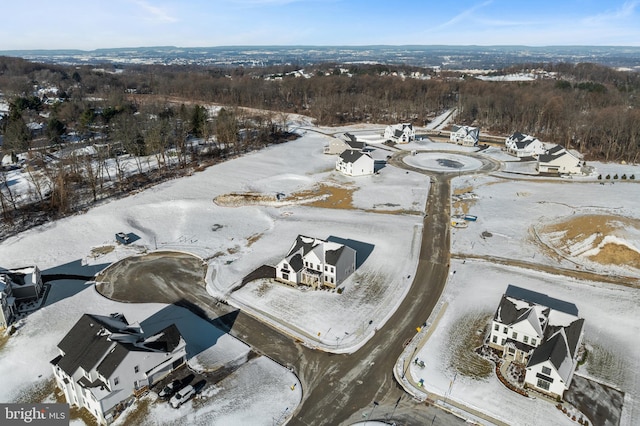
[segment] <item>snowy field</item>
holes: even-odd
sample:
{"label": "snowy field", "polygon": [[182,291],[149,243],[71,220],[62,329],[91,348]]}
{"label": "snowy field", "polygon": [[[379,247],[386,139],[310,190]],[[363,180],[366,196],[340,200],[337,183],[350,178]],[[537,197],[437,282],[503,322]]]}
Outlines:
{"label": "snowy field", "polygon": [[[594,252],[584,251],[582,247],[575,246],[575,252],[562,257],[552,250],[541,250],[538,233],[544,226],[583,215],[612,215],[631,221],[640,219],[640,183],[632,181],[602,184],[596,181],[590,182],[569,181],[559,178],[554,181],[530,179],[507,180],[501,177],[485,176],[467,176],[455,179],[453,188],[454,194],[469,194],[469,198],[454,206],[453,213],[468,213],[478,216],[477,222],[470,223],[467,228],[452,230],[452,253],[460,255],[487,256],[531,262],[574,269],[591,271],[603,274],[615,274],[640,278],[640,271],[628,265],[604,265],[594,262],[587,257]],[[627,227],[624,234],[620,234],[618,242],[627,246],[634,251],[640,253],[640,230]],[[585,233],[590,232],[597,233],[598,229],[584,229]],[[638,176],[640,176],[640,168],[636,166]],[[492,236],[483,235],[486,230]]]}
{"label": "snowy field", "polygon": [[637,343],[633,337],[640,334],[640,322],[637,315],[637,310],[640,303],[640,290],[625,287],[581,281],[522,269],[493,265],[485,261],[457,260],[452,262],[448,283],[441,300],[447,304],[443,315],[426,344],[415,353],[415,357],[425,361],[425,369],[411,363],[409,373],[414,382],[424,379],[424,389],[488,414],[493,417],[509,424],[528,425],[538,425],[543,417],[546,424],[568,425],[577,424],[556,409],[553,403],[539,399],[528,399],[509,390],[500,383],[493,372],[484,378],[474,378],[458,373],[452,358],[452,336],[462,332],[470,317],[492,317],[503,293],[510,284],[538,292],[576,304],[580,316],[585,318],[585,343],[601,348],[612,356],[610,368],[592,375],[589,361],[578,368],[577,373],[614,386],[626,393],[621,425],[632,425],[640,415],[640,362],[637,356]]}
{"label": "snowy field", "polygon": [[[417,263],[429,177],[385,165],[377,175],[349,178],[334,172],[336,156],[323,155],[323,148],[337,132],[351,131],[375,139],[381,127],[363,125],[340,128],[311,127],[304,119],[294,117],[301,139],[261,150],[112,202],[101,204],[82,213],[26,231],[0,243],[1,267],[14,268],[34,264],[46,272],[73,273],[79,269],[92,269],[91,274],[129,255],[158,250],[180,250],[199,256],[208,264],[207,289],[214,296],[251,312],[313,346],[336,352],[354,352],[392,314],[408,290]],[[640,415],[638,365],[633,338],[640,330],[637,312],[640,296],[637,289],[584,282],[490,264],[492,258],[511,259],[575,269],[577,259],[543,251],[535,236],[542,225],[585,213],[611,213],[631,220],[640,219],[639,185],[634,182],[598,182],[594,176],[584,179],[539,179],[521,174],[531,168],[494,147],[483,152],[504,164],[503,169],[492,176],[464,176],[454,179],[453,194],[463,195],[451,211],[455,214],[463,212],[479,216],[466,229],[452,229],[452,256],[475,256],[489,260],[452,260],[452,273],[443,298],[448,306],[427,345],[417,355],[426,362],[425,370],[412,366],[409,374],[416,381],[424,377],[427,389],[512,423],[535,424],[536,415],[555,424],[573,424],[550,403],[522,398],[504,388],[493,376],[477,380],[458,374],[450,392],[448,387],[455,373],[450,363],[449,334],[460,319],[469,313],[491,315],[509,283],[575,303],[585,319],[585,341],[598,349],[614,348],[615,372],[582,366],[579,373],[610,383],[626,392],[622,424],[628,426]],[[0,401],[14,400],[52,375],[49,362],[57,353],[55,346],[82,314],[122,311],[131,322],[150,316],[161,320],[166,305],[120,305],[100,297],[90,285],[62,281],[56,282],[47,306],[22,320],[18,333],[10,338],[0,352],[7,361],[0,366],[4,386],[0,390]],[[289,389],[297,380],[291,373],[263,358],[249,361],[233,377],[211,390],[216,401],[195,410],[203,424],[241,424],[259,411],[244,411],[248,405],[258,407],[266,424],[276,423],[300,402],[301,388]],[[333,237],[360,242],[359,269],[343,284],[343,292],[301,290],[264,280],[254,281],[238,289],[243,277],[263,264],[275,265],[287,252],[298,233],[324,239]],[[347,193],[350,205],[332,208],[290,203],[223,207],[213,202],[216,196],[234,193],[291,194],[316,191],[321,184]],[[225,337],[216,346],[194,335],[189,347],[190,365],[200,369],[223,359],[244,358],[249,348]],[[478,149],[422,140],[392,148],[374,145],[373,158],[383,160],[395,150],[452,151],[442,159],[455,161]],[[639,271],[624,266],[606,267],[581,259],[585,271],[639,277]],[[179,424],[195,412],[188,409],[166,412],[153,407],[149,425],[158,419]],[[638,166],[593,163],[598,173],[640,174]],[[114,245],[115,232],[134,233],[139,239],[129,246]],[[639,233],[628,232],[623,240],[632,250],[640,248]],[[181,321],[194,325],[198,320],[185,310]],[[431,129],[445,124],[444,118],[431,122]],[[16,189],[26,184],[12,174]],[[237,404],[238,399],[252,404]]]}
{"label": "snowy field", "polygon": [[[212,369],[223,364],[236,364],[245,362],[250,348],[243,343],[219,330],[187,310],[173,305],[155,304],[128,304],[111,301],[101,296],[91,283],[68,280],[52,281],[46,305],[18,322],[18,329],[0,350],[0,376],[3,384],[0,388],[0,401],[14,401],[37,394],[50,381],[54,380],[49,361],[59,354],[57,344],[84,313],[107,315],[116,312],[123,313],[130,323],[139,322],[145,333],[152,334],[171,324],[176,324],[187,343],[187,354],[190,366],[197,370]],[[194,401],[193,407],[188,403],[176,411],[164,403],[150,405],[146,418],[149,424],[168,423],[184,424],[184,419],[189,419],[189,424],[216,425],[249,424],[243,421],[252,418],[251,424],[272,425],[272,419],[292,410],[299,404],[302,395],[298,380],[293,373],[263,356],[246,362],[227,379],[215,385],[209,385],[199,397],[202,402]],[[251,411],[247,406],[260,410],[261,415],[251,417]],[[237,400],[243,400],[249,405],[238,405]],[[151,392],[147,398],[155,399],[155,393]],[[206,397],[213,397],[208,403],[204,403]],[[294,390],[289,389],[293,384],[297,384]],[[122,419],[116,423],[125,424]],[[80,420],[73,423],[83,424]]]}

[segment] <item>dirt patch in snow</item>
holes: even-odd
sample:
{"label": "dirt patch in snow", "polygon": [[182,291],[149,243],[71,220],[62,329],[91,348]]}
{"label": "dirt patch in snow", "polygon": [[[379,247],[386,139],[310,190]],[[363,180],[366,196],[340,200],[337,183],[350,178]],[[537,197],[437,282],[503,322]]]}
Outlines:
{"label": "dirt patch in snow", "polygon": [[586,214],[576,214],[554,223],[540,226],[536,231],[541,241],[558,254],[577,263],[584,259],[603,265],[612,265],[632,268],[640,270],[640,251],[635,240],[640,233],[640,220],[614,215]]}
{"label": "dirt patch in snow", "polygon": [[480,356],[475,351],[476,348],[482,345],[492,314],[484,312],[476,312],[472,313],[468,313],[456,321],[451,327],[448,333],[450,352],[449,366],[464,376],[471,377],[477,379],[482,379],[490,376],[493,371],[493,364]]}

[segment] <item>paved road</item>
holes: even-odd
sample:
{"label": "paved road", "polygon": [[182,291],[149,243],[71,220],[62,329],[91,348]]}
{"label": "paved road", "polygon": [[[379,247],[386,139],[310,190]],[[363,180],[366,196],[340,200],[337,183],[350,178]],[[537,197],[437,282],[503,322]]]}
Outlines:
{"label": "paved road", "polygon": [[[295,370],[303,386],[303,401],[294,413],[289,425],[346,425],[365,420],[393,420],[396,424],[417,425],[464,425],[464,421],[435,407],[414,400],[402,390],[393,377],[393,367],[403,349],[403,344],[415,335],[415,328],[427,320],[442,293],[448,275],[450,238],[449,228],[450,212],[450,179],[446,174],[430,173],[432,182],[428,196],[421,248],[417,270],[410,290],[399,308],[380,331],[354,354],[333,354],[310,349],[246,313],[222,304],[217,304],[203,291],[186,291],[177,288],[154,292],[164,295],[166,303],[180,303],[228,330],[233,335],[251,345],[257,351]],[[390,163],[403,168],[424,172],[406,165],[401,159],[407,153],[401,152],[390,159]],[[494,170],[495,164],[484,165],[484,171]],[[171,281],[167,280],[161,284],[169,287]]]}

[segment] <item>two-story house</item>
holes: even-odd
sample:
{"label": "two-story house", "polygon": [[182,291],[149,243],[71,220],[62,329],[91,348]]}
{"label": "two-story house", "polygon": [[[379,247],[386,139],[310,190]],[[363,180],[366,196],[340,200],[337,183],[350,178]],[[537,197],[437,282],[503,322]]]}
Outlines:
{"label": "two-story house", "polygon": [[43,283],[40,270],[36,265],[27,267],[12,269],[5,272],[10,278],[13,294],[17,302],[26,301],[37,299],[41,296],[43,289]]}
{"label": "two-story house", "polygon": [[568,389],[577,363],[578,350],[582,342],[584,319],[578,317],[578,308],[573,304],[559,300],[540,293],[509,285],[502,298],[491,323],[491,330],[488,337],[488,345],[501,352],[503,358],[526,366],[525,385],[539,391],[557,397],[562,397],[564,390]]}
{"label": "two-story house", "polygon": [[521,132],[515,132],[505,140],[505,148],[507,152],[519,158],[528,157],[536,157],[541,154],[544,154],[546,150],[545,144],[536,138],[532,136],[520,133]]}
{"label": "two-story house", "polygon": [[276,279],[291,285],[303,284],[318,288],[322,286],[334,288],[344,281],[356,268],[356,251],[349,247],[338,243],[325,241],[320,239],[298,235],[286,256],[276,267]]}
{"label": "two-story house", "polygon": [[375,168],[375,160],[367,153],[354,150],[347,150],[342,152],[336,161],[336,170],[348,176],[361,176],[374,174]]}
{"label": "two-story house", "polygon": [[415,140],[415,131],[411,123],[399,123],[401,124],[391,125],[387,126],[384,133],[384,139],[390,141],[400,144],[407,143],[411,142]]}
{"label": "two-story house", "polygon": [[465,146],[477,146],[479,138],[479,128],[475,127],[467,126],[463,126],[453,125],[450,134],[450,142],[451,142]]}
{"label": "two-story house", "polygon": [[61,353],[51,362],[57,385],[64,393],[66,399],[69,405],[86,408],[102,424],[110,423],[133,399],[135,394],[144,390],[186,362],[186,344],[177,327],[173,324],[151,335],[146,335],[139,324],[129,324],[122,314],[112,314],[108,316],[84,314],[57,346]]}

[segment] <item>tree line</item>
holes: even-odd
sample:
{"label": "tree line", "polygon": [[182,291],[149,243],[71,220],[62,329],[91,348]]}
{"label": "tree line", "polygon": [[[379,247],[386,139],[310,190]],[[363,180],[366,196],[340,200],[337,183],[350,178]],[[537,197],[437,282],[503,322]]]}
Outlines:
{"label": "tree line", "polygon": [[[457,123],[480,126],[483,131],[507,136],[515,131],[532,134],[542,140],[577,149],[589,159],[638,162],[640,154],[640,115],[638,111],[640,74],[592,64],[527,64],[498,71],[505,74],[534,70],[547,72],[547,78],[516,82],[483,81],[459,72],[441,72],[409,66],[320,64],[295,75],[293,65],[264,68],[141,65],[122,67],[67,66],[35,63],[16,58],[0,57],[0,92],[10,108],[0,121],[3,154],[30,152],[29,172],[33,200],[39,200],[50,214],[65,214],[95,201],[194,170],[227,157],[291,138],[286,131],[287,114],[298,113],[313,117],[318,125],[338,125],[363,122],[385,124],[408,122],[421,127],[447,108],[458,108]],[[0,206],[6,224],[19,217],[20,204],[8,185],[1,182]],[[72,138],[94,149],[83,154],[65,155]],[[127,172],[126,159],[134,162],[137,173]],[[157,167],[151,171],[148,159],[154,158]],[[41,123],[40,130],[34,128],[33,123]],[[224,105],[213,110],[212,105]]]}

